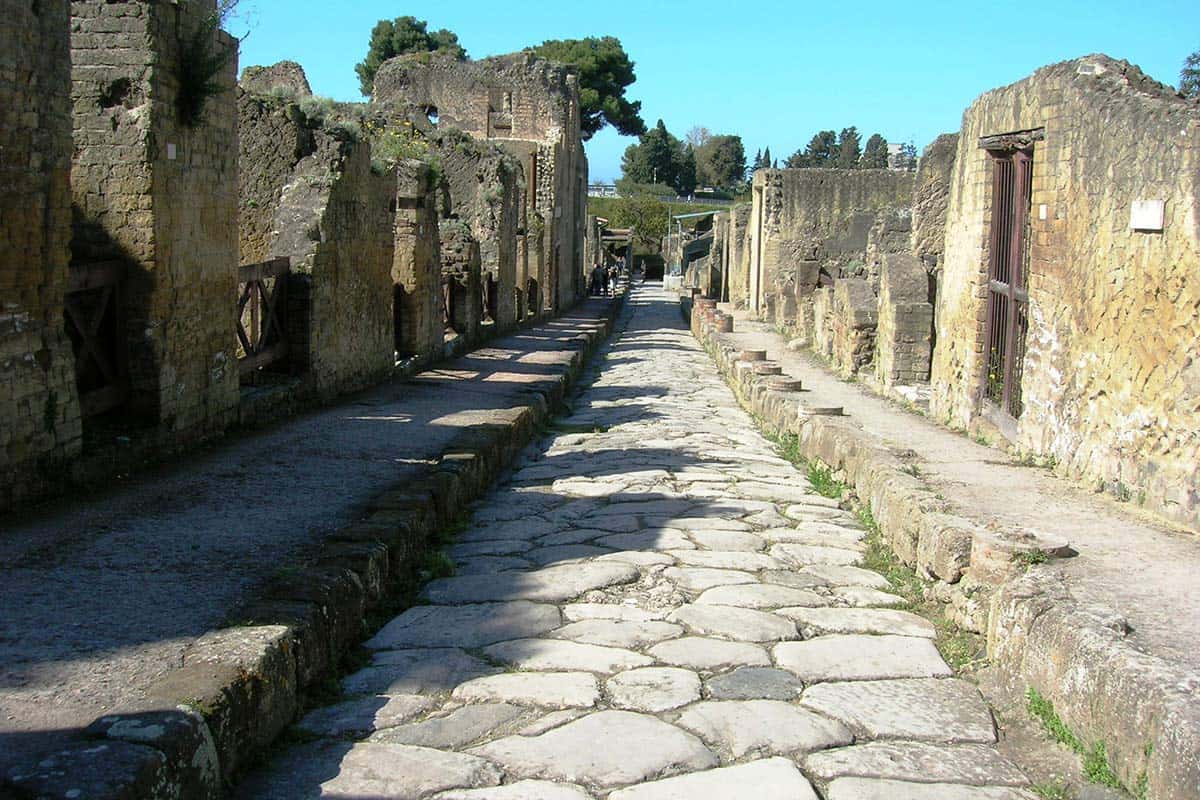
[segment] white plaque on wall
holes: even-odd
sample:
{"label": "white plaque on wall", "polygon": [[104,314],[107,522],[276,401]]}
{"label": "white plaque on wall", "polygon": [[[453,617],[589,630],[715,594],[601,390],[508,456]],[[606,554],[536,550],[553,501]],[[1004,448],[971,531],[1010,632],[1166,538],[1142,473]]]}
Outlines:
{"label": "white plaque on wall", "polygon": [[1141,231],[1162,232],[1164,225],[1164,212],[1165,200],[1136,200],[1132,203],[1130,229]]}

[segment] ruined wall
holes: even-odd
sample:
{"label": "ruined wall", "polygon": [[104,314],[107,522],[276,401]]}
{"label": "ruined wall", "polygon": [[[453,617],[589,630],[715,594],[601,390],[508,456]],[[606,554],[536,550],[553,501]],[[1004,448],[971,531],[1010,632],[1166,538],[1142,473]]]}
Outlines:
{"label": "ruined wall", "polygon": [[[521,164],[526,190],[525,223],[528,239],[519,248],[515,259],[525,265],[525,282],[534,281],[539,300],[526,304],[553,312],[570,306],[584,291],[587,162],[581,142],[577,79],[564,66],[546,62],[525,52],[475,61],[457,61],[450,57],[420,54],[395,58],[383,64],[376,77],[372,102],[397,114],[400,107],[436,113],[436,125],[440,130],[457,129],[476,139],[487,139],[510,153]],[[488,268],[487,237],[477,230],[483,250],[484,266]]]}
{"label": "ruined wall", "polygon": [[346,140],[317,130],[317,151],[302,161],[281,198],[277,216],[279,233],[273,254],[290,256],[293,274],[307,277],[289,283],[289,292],[306,290],[308,301],[308,346],[301,369],[308,369],[320,396],[329,396],[368,385],[389,374],[394,364],[393,280],[394,215],[391,206],[397,188],[394,177],[372,171],[370,148],[366,142]]}
{"label": "ruined wall", "polygon": [[[287,97],[258,94],[241,89],[238,93],[241,162],[240,203],[242,263],[253,263],[279,256],[290,257],[292,273],[288,286],[292,354],[288,363],[293,372],[303,374],[321,397],[362,387],[389,373],[396,361],[393,273],[397,179],[386,171],[372,169],[370,146],[343,120],[309,117]],[[280,72],[289,83],[299,85],[304,73],[298,67]],[[246,71],[265,82],[275,68]]]}
{"label": "ruined wall", "polygon": [[883,257],[878,300],[878,325],[876,339],[875,376],[884,387],[928,382],[931,354],[931,337],[934,307],[928,302],[925,267],[915,257],[907,254],[892,254]]}
{"label": "ruined wall", "polygon": [[833,289],[832,320],[832,362],[835,369],[842,377],[850,377],[869,369],[873,364],[878,313],[876,297],[867,280],[860,278],[841,278],[836,280]]}
{"label": "ruined wall", "polygon": [[82,432],[71,347],[63,326],[63,296],[67,285],[70,231],[70,193],[68,179],[72,144],[70,103],[69,4],[63,0],[43,1],[36,15],[27,1],[1,0],[0,5],[0,105],[6,112],[0,115],[0,209],[0,421],[0,509],[36,492],[42,475],[56,470],[80,449]]}
{"label": "ruined wall", "polygon": [[481,281],[490,277],[496,284],[496,325],[501,329],[510,327],[518,320],[514,291],[517,283],[518,241],[518,222],[523,201],[522,188],[525,183],[522,167],[517,158],[493,144],[474,140],[457,131],[449,130],[436,134],[433,144],[447,189],[449,201],[443,211],[444,218],[458,220],[466,224],[478,245],[482,272]]}
{"label": "ruined wall", "polygon": [[916,174],[913,199],[911,251],[931,273],[940,267],[944,252],[946,217],[949,201],[950,186],[958,145],[958,133],[940,134],[923,152]]}
{"label": "ruined wall", "polygon": [[728,287],[726,294],[727,300],[739,308],[749,307],[750,265],[750,224],[752,205],[747,203],[733,206],[729,212],[729,222],[727,247],[729,268]]}
{"label": "ruined wall", "polygon": [[[891,214],[893,220],[903,220],[903,210],[912,205],[913,174],[885,170],[773,169],[756,171],[753,183],[753,207],[750,218],[751,236],[749,304],[752,309],[779,322],[795,322],[796,314],[786,312],[804,302],[818,286],[846,276],[867,277],[868,233],[886,215]],[[877,241],[898,240],[905,231],[900,221],[882,225]]]}
{"label": "ruined wall", "polygon": [[446,319],[446,337],[459,345],[469,345],[479,338],[483,314],[480,289],[481,274],[482,270],[479,244],[465,224],[456,220],[447,220],[440,223],[439,238],[439,251],[441,266],[441,283],[444,299],[444,315]]}
{"label": "ruined wall", "polygon": [[[214,12],[214,0],[198,0],[185,6],[153,0],[113,3],[102,0],[78,0],[72,3],[71,49],[75,142],[71,179],[75,210],[73,258],[80,263],[118,258],[128,265],[122,293],[130,364],[131,408],[176,441],[221,430],[233,419],[238,398],[238,377],[234,351],[236,269],[238,257],[237,210],[237,123],[233,92],[236,56],[212,79],[222,90],[205,101],[196,121],[185,124],[181,110],[181,66],[194,31]],[[203,40],[210,51],[237,46],[231,37],[219,31]]]}
{"label": "ruined wall", "polygon": [[441,356],[444,342],[444,327],[441,288],[441,269],[437,212],[437,177],[431,166],[419,160],[407,160],[399,163],[395,169],[397,188],[396,194],[395,239],[392,278],[395,285],[396,351],[401,357],[414,356],[427,361]]}
{"label": "ruined wall", "polygon": [[[966,426],[980,410],[992,164],[978,142],[983,136],[1041,128],[1044,138],[1034,145],[1027,348],[1021,385],[1025,409],[1016,424],[1016,443],[1021,449],[1056,460],[1062,472],[1089,478],[1178,520],[1200,525],[1200,361],[1194,356],[1200,335],[1200,285],[1195,276],[1200,257],[1200,208],[1200,109],[1129,65],[1098,55],[1045,67],[1016,84],[984,94],[965,112],[954,169],[947,226],[942,296],[937,317],[937,344],[932,370],[933,410],[939,420]],[[1164,200],[1166,217],[1161,231],[1131,230],[1131,207],[1135,200]]]}

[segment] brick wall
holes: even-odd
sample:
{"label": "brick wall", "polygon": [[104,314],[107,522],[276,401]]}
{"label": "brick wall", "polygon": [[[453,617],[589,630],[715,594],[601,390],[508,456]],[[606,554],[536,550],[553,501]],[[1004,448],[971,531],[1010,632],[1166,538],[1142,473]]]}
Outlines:
{"label": "brick wall", "polygon": [[70,193],[68,180],[72,143],[70,101],[69,4],[63,0],[43,0],[36,15],[28,2],[0,0],[0,105],[6,112],[0,115],[0,191],[0,471],[0,509],[40,491],[43,478],[57,470],[80,450],[82,433],[71,346],[63,325],[63,300],[68,272],[70,229]]}
{"label": "brick wall", "polygon": [[892,254],[883,257],[878,302],[878,325],[876,339],[876,379],[885,387],[928,382],[931,354],[931,337],[934,307],[927,300],[927,273],[919,260],[909,254]]}
{"label": "brick wall", "polygon": [[[937,317],[937,345],[932,370],[933,410],[938,420],[967,426],[981,410],[992,165],[979,144],[980,137],[1039,128],[1044,138],[1034,144],[1027,350],[1021,384],[1025,409],[1016,423],[1016,444],[1020,449],[1055,460],[1063,472],[1084,478],[1181,521],[1200,526],[1200,363],[1194,346],[1200,338],[1200,283],[1195,279],[1200,247],[1197,192],[1200,187],[1200,109],[1129,65],[1100,55],[1045,67],[1016,84],[984,94],[964,114],[950,193],[941,297]],[[1139,199],[1165,201],[1165,223],[1161,231],[1139,232],[1130,228],[1131,204]]]}
{"label": "brick wall", "polygon": [[423,360],[432,360],[442,355],[444,334],[435,175],[430,165],[418,160],[405,160],[396,166],[397,208],[395,219],[395,240],[392,278],[396,287],[398,310],[396,351],[403,356],[416,356]]}

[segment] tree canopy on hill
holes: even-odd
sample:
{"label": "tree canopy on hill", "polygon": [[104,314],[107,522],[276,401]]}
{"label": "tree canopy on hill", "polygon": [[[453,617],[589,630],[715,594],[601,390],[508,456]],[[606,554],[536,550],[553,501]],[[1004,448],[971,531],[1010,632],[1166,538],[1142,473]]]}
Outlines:
{"label": "tree canopy on hill", "polygon": [[635,82],[634,62],[630,60],[619,39],[607,36],[564,40],[548,40],[529,50],[540,57],[568,65],[576,71],[579,76],[581,123],[584,141],[610,123],[622,135],[643,135],[647,128],[640,114],[641,102],[628,100],[625,96],[625,89]]}
{"label": "tree canopy on hill", "polygon": [[360,81],[360,92],[369,98],[373,91],[375,75],[382,64],[389,59],[404,54],[420,52],[441,52],[450,54],[459,59],[466,59],[467,53],[459,43],[457,35],[446,29],[427,31],[427,22],[411,16],[403,16],[390,20],[380,20],[372,30],[367,54],[363,62],[356,65],[355,69]]}

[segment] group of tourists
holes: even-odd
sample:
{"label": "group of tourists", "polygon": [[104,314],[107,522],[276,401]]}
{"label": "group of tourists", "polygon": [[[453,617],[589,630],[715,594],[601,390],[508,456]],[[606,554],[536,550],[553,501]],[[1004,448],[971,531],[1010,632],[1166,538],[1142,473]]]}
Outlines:
{"label": "group of tourists", "polygon": [[599,262],[594,264],[590,278],[590,295],[595,296],[615,296],[618,278],[625,270],[625,259],[622,257],[606,268]]}

